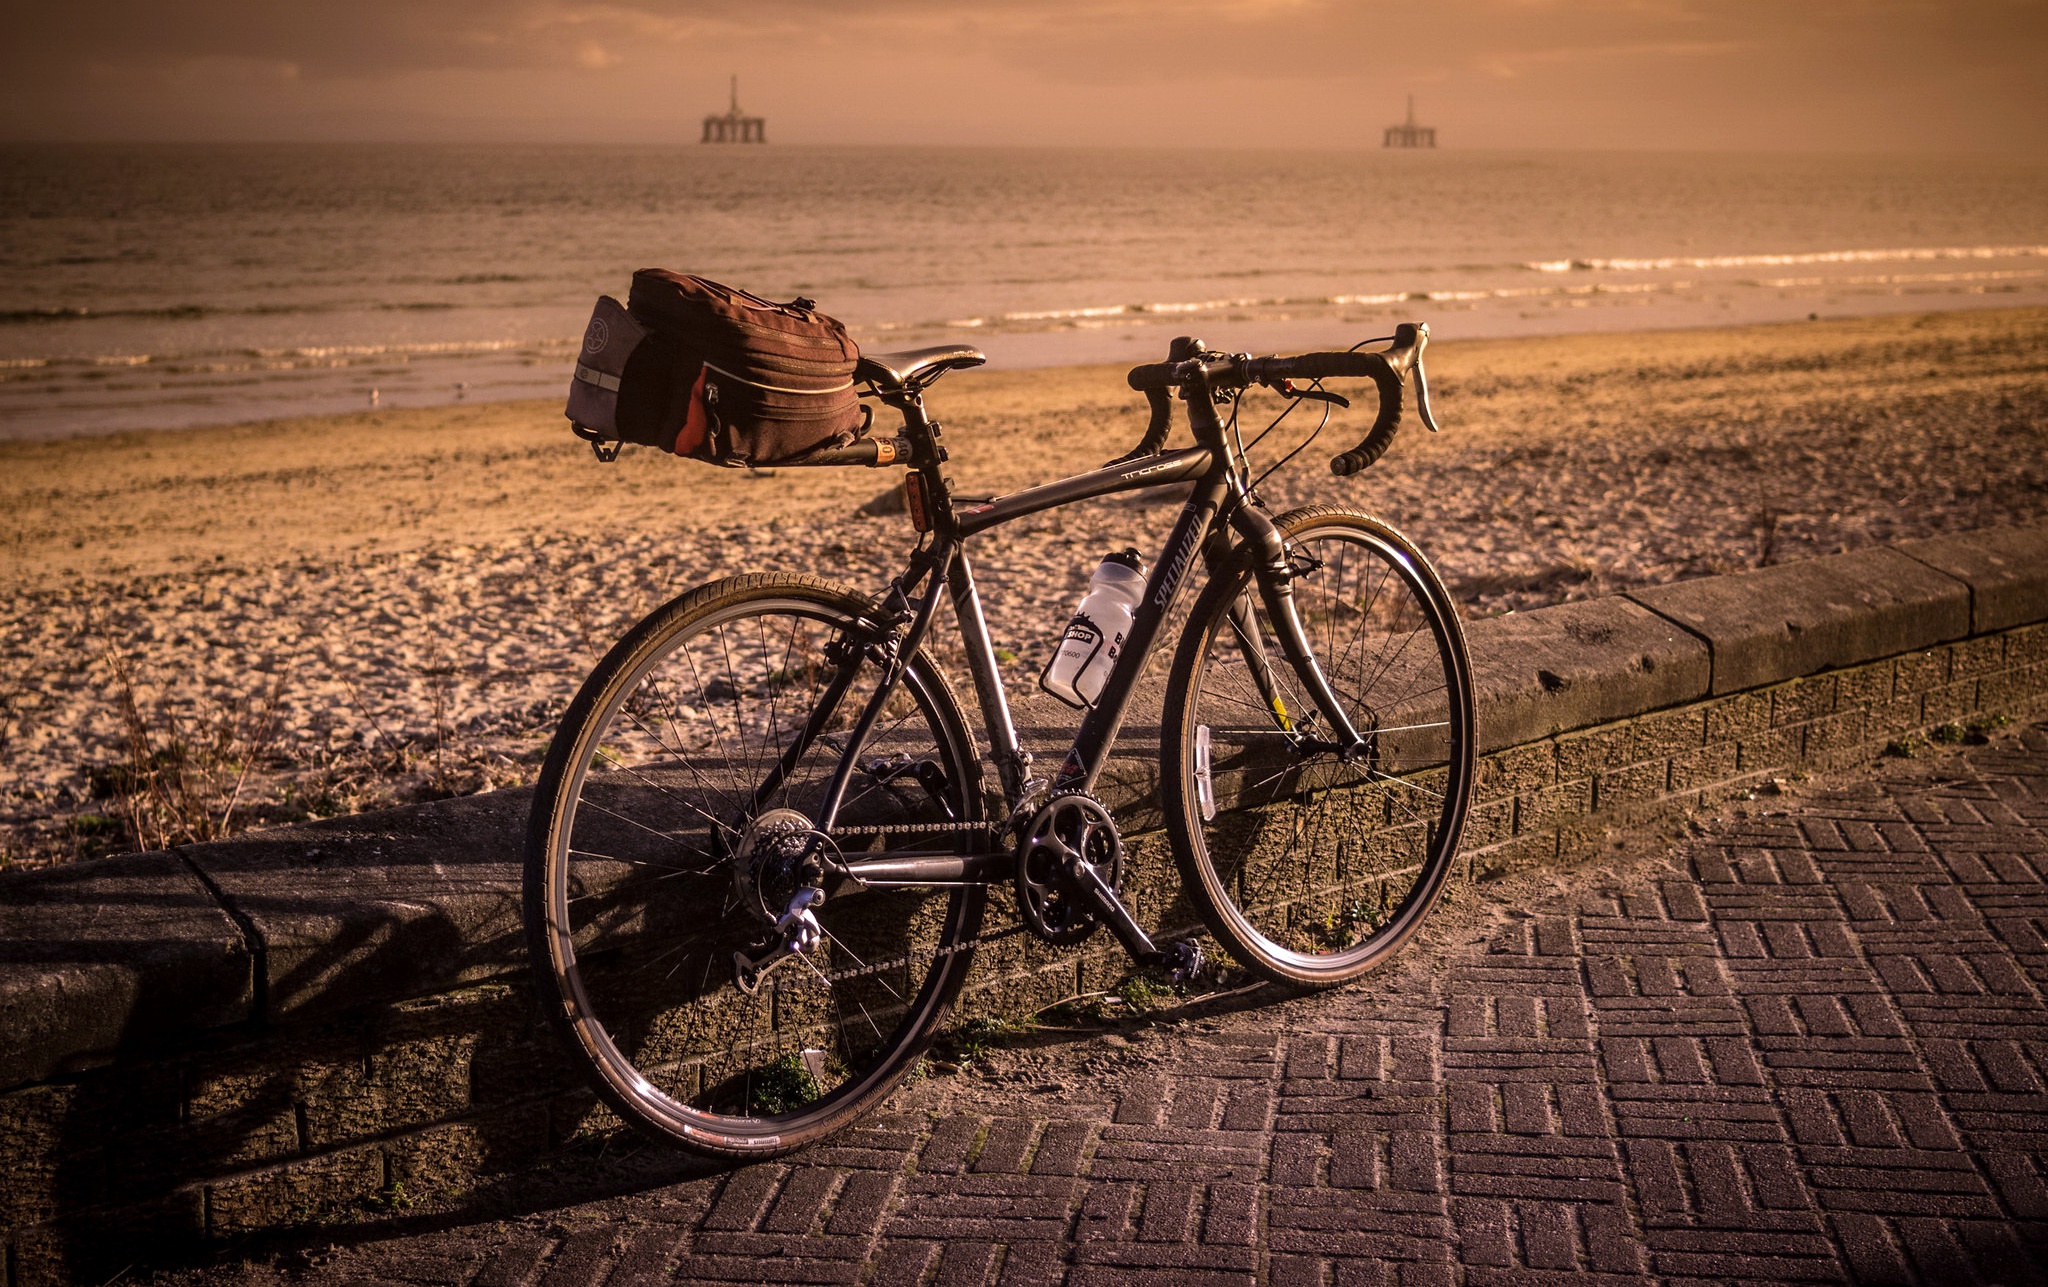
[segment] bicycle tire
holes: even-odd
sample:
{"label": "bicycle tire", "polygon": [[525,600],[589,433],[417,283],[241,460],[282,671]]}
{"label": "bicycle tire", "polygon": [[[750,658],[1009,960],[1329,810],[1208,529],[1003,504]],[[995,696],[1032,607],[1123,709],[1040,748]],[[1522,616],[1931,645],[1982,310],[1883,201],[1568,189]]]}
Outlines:
{"label": "bicycle tire", "polygon": [[[1168,680],[1162,746],[1167,828],[1184,880],[1209,930],[1249,971],[1269,981],[1304,987],[1335,986],[1381,965],[1412,939],[1443,890],[1454,862],[1471,789],[1475,739],[1470,665],[1459,616],[1437,573],[1396,529],[1361,511],[1313,505],[1278,518],[1292,555],[1311,561],[1293,585],[1310,644],[1353,724],[1370,738],[1370,757],[1347,765],[1333,752],[1303,752],[1296,739],[1318,714],[1279,646],[1246,563],[1218,574],[1200,596],[1184,630]],[[1261,685],[1253,637],[1257,635],[1271,678]]]}
{"label": "bicycle tire", "polygon": [[[862,596],[813,576],[749,575],[703,585],[656,610],[627,633],[596,667],[564,715],[536,787],[525,854],[524,913],[534,984],[554,1029],[601,1099],[630,1124],[701,1154],[746,1160],[773,1156],[829,1136],[874,1106],[912,1070],[964,982],[986,902],[983,888],[836,892],[815,911],[825,933],[814,953],[781,961],[750,994],[740,987],[732,955],[774,941],[771,917],[800,880],[771,858],[747,857],[742,839],[771,808],[815,815],[851,724],[880,674],[873,660],[857,660],[853,688],[762,809],[752,798],[766,768],[791,745],[839,664],[824,655],[868,607]],[[980,761],[951,689],[923,651],[907,657],[902,678],[865,746],[833,836],[877,828],[872,838],[841,841],[843,851],[883,844],[893,826],[952,822],[962,831],[897,832],[890,848],[969,845],[985,814]],[[939,766],[940,775],[889,767],[898,755]]]}

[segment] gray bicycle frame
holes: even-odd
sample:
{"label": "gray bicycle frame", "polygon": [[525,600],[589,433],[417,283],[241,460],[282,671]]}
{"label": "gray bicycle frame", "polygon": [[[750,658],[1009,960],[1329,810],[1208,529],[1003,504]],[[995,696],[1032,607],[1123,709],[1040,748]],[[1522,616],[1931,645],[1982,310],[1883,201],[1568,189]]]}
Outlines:
{"label": "gray bicycle frame", "polygon": [[[1051,789],[1092,789],[1122,725],[1128,703],[1165,620],[1198,559],[1219,573],[1233,556],[1247,558],[1284,653],[1331,734],[1317,744],[1348,757],[1365,745],[1318,665],[1296,612],[1284,540],[1270,518],[1248,499],[1242,474],[1233,466],[1208,388],[1195,385],[1184,394],[1198,446],[1139,457],[979,503],[956,506],[940,467],[945,459],[937,424],[926,419],[917,391],[886,400],[904,412],[912,463],[928,509],[932,543],[918,550],[891,595],[895,620],[873,622],[872,633],[841,665],[846,679],[864,658],[883,661],[883,676],[854,724],[816,824],[829,834],[872,727],[902,674],[902,659],[913,655],[931,627],[942,592],[951,598],[1007,810],[1014,810],[1024,796],[1029,759],[1020,745],[965,547],[967,539],[1010,521],[1082,500],[1193,481],[1197,482],[1152,568],[1128,637],[1095,704],[1086,713]],[[985,847],[948,854],[913,851],[866,854],[843,863],[842,874],[867,887],[929,887],[1000,882],[1013,875],[1015,858],[1007,849],[988,852]],[[1125,914],[1111,925],[1134,952],[1152,947]],[[801,733],[782,761],[792,768],[810,740]],[[831,712],[821,706],[810,725],[821,728]],[[908,595],[922,581],[925,588],[913,610]],[[1234,530],[1240,540],[1230,546],[1225,531]]]}

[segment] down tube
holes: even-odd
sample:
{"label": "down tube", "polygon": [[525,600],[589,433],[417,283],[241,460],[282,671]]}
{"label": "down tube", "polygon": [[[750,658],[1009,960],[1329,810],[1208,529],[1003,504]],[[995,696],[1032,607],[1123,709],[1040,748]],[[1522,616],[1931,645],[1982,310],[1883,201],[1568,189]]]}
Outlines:
{"label": "down tube", "polygon": [[1157,633],[1212,530],[1229,482],[1227,472],[1217,469],[1186,503],[1166,544],[1161,560],[1151,573],[1131,629],[1098,702],[1087,713],[1054,785],[1092,790],[1122,724],[1131,695],[1151,653]]}

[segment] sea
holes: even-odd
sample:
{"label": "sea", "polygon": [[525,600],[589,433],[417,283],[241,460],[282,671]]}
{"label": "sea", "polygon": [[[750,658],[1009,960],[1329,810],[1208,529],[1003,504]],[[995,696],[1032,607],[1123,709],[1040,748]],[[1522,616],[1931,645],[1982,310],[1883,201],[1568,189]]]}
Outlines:
{"label": "sea", "polygon": [[0,438],[19,439],[228,423],[333,412],[561,396],[594,299],[625,293],[632,270],[654,265],[704,274],[774,298],[812,297],[872,351],[966,342],[1006,367],[1159,360],[1173,335],[1195,334],[1217,349],[1269,352],[1348,346],[1419,318],[1441,339],[1752,323],[1859,314],[2048,303],[2048,165],[1976,155],[1812,155],[1572,152],[342,145],[0,147]]}

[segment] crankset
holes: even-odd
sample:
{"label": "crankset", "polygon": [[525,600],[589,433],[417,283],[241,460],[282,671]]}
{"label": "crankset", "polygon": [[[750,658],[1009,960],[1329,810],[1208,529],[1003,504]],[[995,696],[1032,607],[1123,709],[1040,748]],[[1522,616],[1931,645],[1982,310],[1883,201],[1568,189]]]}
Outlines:
{"label": "crankset", "polygon": [[1016,886],[1020,911],[1030,929],[1049,943],[1064,946],[1082,942],[1097,928],[1096,901],[1084,884],[1101,883],[1113,896],[1121,881],[1124,854],[1116,826],[1107,809],[1093,796],[1083,791],[1062,791],[1049,796],[1026,825],[1017,847]]}
{"label": "crankset", "polygon": [[1190,982],[1201,973],[1205,957],[1198,942],[1186,940],[1159,947],[1138,924],[1119,896],[1124,856],[1120,835],[1107,808],[1091,794],[1077,789],[1055,791],[1027,815],[1023,825],[1015,827],[1017,864],[1015,878],[1020,914],[1035,934],[1055,945],[1070,945],[1084,940],[1105,922],[1136,963],[1165,969],[1176,983]]}

